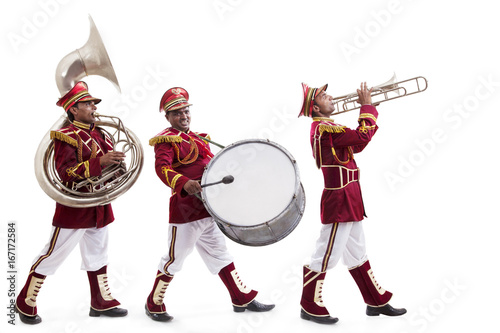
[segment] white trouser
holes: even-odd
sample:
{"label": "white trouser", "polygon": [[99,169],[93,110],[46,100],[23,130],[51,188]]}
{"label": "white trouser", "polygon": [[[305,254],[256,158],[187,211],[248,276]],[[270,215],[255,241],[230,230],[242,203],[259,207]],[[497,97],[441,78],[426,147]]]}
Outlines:
{"label": "white trouser", "polygon": [[344,264],[349,268],[355,267],[360,265],[367,260],[366,251],[365,240],[362,223],[361,221],[359,222],[336,223],[323,225],[321,231],[320,236],[316,243],[316,248],[311,258],[311,262],[309,266],[313,271],[323,272],[336,266],[341,257]]}
{"label": "white trouser", "polygon": [[169,224],[168,246],[169,252],[162,257],[158,267],[160,271],[166,274],[173,275],[181,270],[184,261],[193,250],[195,246],[202,259],[211,273],[216,274],[223,268],[233,262],[233,257],[228,253],[225,241],[225,237],[219,229],[211,216],[203,219],[187,223],[179,224]]}
{"label": "white trouser", "polygon": [[82,260],[81,269],[88,271],[95,271],[108,264],[107,248],[108,246],[108,226],[101,228],[70,229],[55,227],[52,228],[50,240],[33,263],[32,269],[37,273],[44,275],[49,275],[54,274],[78,243],[80,244],[80,249]]}

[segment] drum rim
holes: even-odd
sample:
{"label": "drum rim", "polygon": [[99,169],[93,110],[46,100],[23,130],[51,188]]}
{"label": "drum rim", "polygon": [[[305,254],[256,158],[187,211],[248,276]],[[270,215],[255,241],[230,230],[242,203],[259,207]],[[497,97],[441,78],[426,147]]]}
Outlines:
{"label": "drum rim", "polygon": [[[296,159],[292,156],[288,150],[279,144],[268,139],[248,139],[237,141],[225,147],[214,156],[206,166],[201,179],[201,186],[207,183],[205,176],[207,172],[223,152],[235,148],[235,147],[244,143],[262,143],[277,147],[279,149],[288,157],[292,164],[295,171],[295,185],[293,194],[291,199],[284,210],[270,220],[251,226],[254,227],[260,226],[266,224],[282,215],[290,205],[298,194],[301,186],[300,175]],[[201,193],[202,201],[209,214],[215,219],[222,223],[239,228],[243,228],[246,226],[236,225],[219,216],[211,207],[208,201],[204,189]]]}

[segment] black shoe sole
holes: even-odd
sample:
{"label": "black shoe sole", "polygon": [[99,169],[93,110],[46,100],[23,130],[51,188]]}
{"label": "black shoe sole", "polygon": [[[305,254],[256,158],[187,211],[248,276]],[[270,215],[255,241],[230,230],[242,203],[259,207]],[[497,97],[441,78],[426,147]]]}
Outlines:
{"label": "black shoe sole", "polygon": [[366,315],[369,316],[377,316],[381,315],[390,316],[399,316],[403,315],[407,312],[406,309],[394,309],[390,310],[380,309],[374,307],[370,307],[368,306],[366,310]]}
{"label": "black shoe sole", "polygon": [[[254,312],[266,312],[271,310],[275,308],[275,304],[269,305],[267,305],[259,303],[255,301],[254,301],[244,306],[237,306],[233,305],[233,311],[238,313],[243,312],[246,310]],[[257,304],[254,303],[256,302]]]}
{"label": "black shoe sole", "polygon": [[33,316],[29,316],[25,315],[18,310],[16,304],[15,311],[17,314],[18,312],[19,318],[24,324],[30,325],[34,325],[38,324],[42,322],[42,318],[41,317],[37,315]]}
{"label": "black shoe sole", "polygon": [[233,311],[239,313],[243,312],[247,309],[246,308],[245,306],[234,306],[233,304]]}
{"label": "black shoe sole", "polygon": [[171,316],[167,313],[158,314],[154,314],[149,311],[147,307],[147,305],[145,305],[145,311],[146,315],[152,319],[152,320],[160,322],[168,322],[172,320],[173,320],[173,316]]}
{"label": "black shoe sole", "polygon": [[337,321],[338,323],[338,318],[329,316],[327,317],[317,317],[307,314],[305,311],[301,310],[301,314],[300,315],[302,319],[315,322],[315,323],[324,324],[335,324]]}
{"label": "black shoe sole", "polygon": [[102,316],[113,317],[123,317],[127,315],[128,313],[129,312],[125,310],[124,312],[120,313],[110,312],[114,309],[102,311],[98,311],[92,308],[90,308],[89,315],[91,317],[98,317]]}

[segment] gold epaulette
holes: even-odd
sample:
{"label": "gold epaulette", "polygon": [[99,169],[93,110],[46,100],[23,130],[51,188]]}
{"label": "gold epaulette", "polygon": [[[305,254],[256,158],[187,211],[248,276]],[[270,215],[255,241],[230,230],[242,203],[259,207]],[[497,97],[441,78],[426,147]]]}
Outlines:
{"label": "gold epaulette", "polygon": [[60,131],[51,131],[50,134],[50,138],[51,140],[56,139],[60,141],[65,142],[75,147],[78,147],[78,143],[76,139],[71,137],[67,134]]}
{"label": "gold epaulette", "polygon": [[180,143],[182,142],[182,138],[180,136],[176,135],[163,135],[161,136],[157,136],[149,140],[149,144],[150,146],[154,146],[159,143],[170,142]]}
{"label": "gold epaulette", "polygon": [[319,126],[318,124],[319,133],[322,134],[324,133],[322,132],[337,133],[343,133],[345,132],[344,128],[346,128],[346,126],[336,125],[335,124],[331,125],[324,124],[320,124]]}

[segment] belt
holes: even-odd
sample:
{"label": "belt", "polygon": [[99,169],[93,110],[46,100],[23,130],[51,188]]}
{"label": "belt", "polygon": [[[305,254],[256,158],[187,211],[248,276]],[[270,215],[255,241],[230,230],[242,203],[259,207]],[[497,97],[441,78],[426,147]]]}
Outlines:
{"label": "belt", "polygon": [[360,172],[359,168],[354,169],[350,169],[343,166],[335,165],[328,166],[323,165],[322,168],[324,170],[325,178],[325,190],[337,190],[341,189],[345,187],[349,184],[353,182],[359,181]]}

